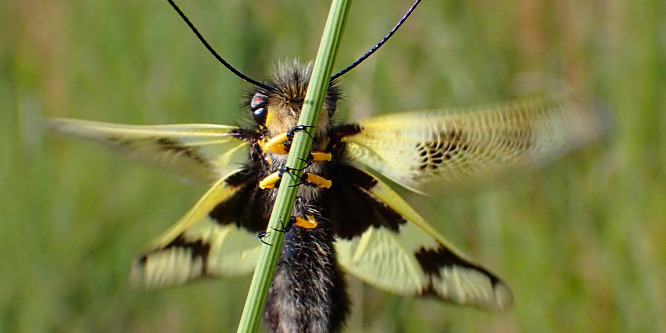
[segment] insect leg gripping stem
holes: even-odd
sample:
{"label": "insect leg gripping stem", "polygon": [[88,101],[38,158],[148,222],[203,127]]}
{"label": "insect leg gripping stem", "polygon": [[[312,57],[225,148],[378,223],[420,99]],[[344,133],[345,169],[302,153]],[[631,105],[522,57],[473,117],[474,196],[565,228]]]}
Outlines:
{"label": "insect leg gripping stem", "polygon": [[[285,225],[282,219],[283,218],[279,218],[279,222],[281,226],[281,229],[277,229],[273,228],[274,231],[279,232],[285,233],[289,231],[295,223],[296,224],[298,225],[296,219],[293,217],[291,217],[288,223]],[[272,244],[266,242],[264,239],[269,233],[270,232],[263,231],[259,233],[258,232],[257,236],[260,240],[263,243],[267,245],[272,246]]]}
{"label": "insect leg gripping stem", "polygon": [[314,126],[298,125],[288,131],[284,133],[277,135],[270,140],[264,144],[264,149],[272,152],[278,154],[286,154],[290,151],[283,143],[287,141],[293,139],[296,132],[301,131],[306,131],[310,139],[313,139],[309,132],[305,130],[308,128],[314,128]]}

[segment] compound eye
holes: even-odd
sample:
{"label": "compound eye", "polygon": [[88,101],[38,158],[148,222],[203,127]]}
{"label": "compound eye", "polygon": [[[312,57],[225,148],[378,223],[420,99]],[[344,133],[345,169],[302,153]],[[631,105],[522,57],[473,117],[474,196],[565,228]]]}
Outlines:
{"label": "compound eye", "polygon": [[250,102],[250,107],[252,111],[254,111],[261,107],[262,107],[266,100],[266,95],[258,92],[256,93],[255,93]]}
{"label": "compound eye", "polygon": [[260,107],[252,111],[252,115],[256,123],[260,125],[264,125],[266,121],[267,116],[267,112],[265,108],[264,107]]}
{"label": "compound eye", "polygon": [[267,97],[266,95],[260,92],[255,93],[250,102],[250,108],[252,112],[252,115],[256,123],[260,125],[265,125],[267,115],[267,111],[265,107],[265,104]]}

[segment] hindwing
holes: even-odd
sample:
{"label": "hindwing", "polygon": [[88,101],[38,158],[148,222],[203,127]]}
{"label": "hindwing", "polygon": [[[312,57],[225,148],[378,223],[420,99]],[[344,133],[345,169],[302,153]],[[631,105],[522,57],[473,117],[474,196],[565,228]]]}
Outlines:
{"label": "hindwing", "polygon": [[[226,277],[249,273],[255,269],[261,245],[255,233],[241,225],[241,218],[232,211],[213,212],[230,201],[240,200],[239,195],[244,196],[247,184],[233,185],[228,181],[233,175],[217,182],[211,188],[182,219],[145,249],[138,259],[131,266],[131,280],[136,284],[151,288],[180,284],[203,277]],[[221,222],[216,218],[216,214],[225,214],[225,221]]]}
{"label": "hindwing", "polygon": [[[512,305],[512,294],[504,282],[451,245],[386,184],[375,178],[371,187],[361,188],[373,202],[367,201],[367,208],[382,211],[389,210],[393,213],[381,213],[385,218],[364,223],[356,223],[364,226],[365,230],[354,236],[349,235],[348,231],[335,242],[340,264],[347,272],[376,287],[399,294],[413,296],[434,296],[448,302],[488,309],[505,310]],[[400,223],[390,223],[397,215],[403,219]]]}

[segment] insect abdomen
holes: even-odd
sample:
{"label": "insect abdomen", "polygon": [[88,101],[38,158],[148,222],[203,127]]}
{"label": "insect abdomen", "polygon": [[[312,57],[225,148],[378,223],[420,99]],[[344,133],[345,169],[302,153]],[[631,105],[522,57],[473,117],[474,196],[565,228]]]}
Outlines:
{"label": "insect abdomen", "polygon": [[294,227],[286,234],[281,256],[276,269],[269,293],[264,314],[266,320],[272,332],[336,332],[340,330],[349,311],[349,301],[346,292],[346,285],[342,271],[339,269],[333,244],[333,235],[330,228],[322,227],[311,229]]}

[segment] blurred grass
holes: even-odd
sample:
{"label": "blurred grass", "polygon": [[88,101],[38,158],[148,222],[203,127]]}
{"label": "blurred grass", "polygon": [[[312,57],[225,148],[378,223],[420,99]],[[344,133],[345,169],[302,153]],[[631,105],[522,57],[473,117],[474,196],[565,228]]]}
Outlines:
{"label": "blurred grass", "polygon": [[[616,125],[606,141],[583,149],[537,173],[491,190],[444,198],[412,198],[415,205],[448,238],[504,278],[514,290],[516,305],[510,312],[497,314],[394,296],[350,280],[354,311],[349,324],[349,332],[562,332],[657,332],[666,327],[666,174],[666,2],[611,0],[600,2],[523,0],[519,1],[426,1],[402,30],[378,54],[342,79],[346,97],[339,114],[357,119],[381,112],[480,104],[509,99],[533,91],[552,91],[564,84],[602,99],[613,109]],[[140,124],[194,122],[233,124],[242,115],[238,93],[249,87],[214,62],[164,1],[56,1],[25,0],[0,2],[0,147],[0,254],[0,332],[130,332],[235,331],[250,277],[206,282],[159,292],[130,290],[126,278],[128,264],[141,247],[179,218],[204,191],[206,187],[182,181],[85,144],[44,135],[35,123],[43,115]],[[296,57],[310,61],[318,44],[329,2],[294,1],[196,1],[179,4],[228,61],[256,78],[266,78],[276,60]],[[406,1],[357,1],[353,6],[336,68],[351,62],[385,34],[410,3]]]}

